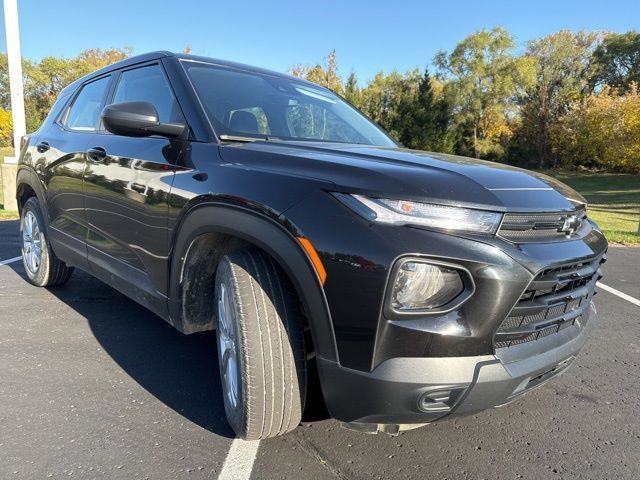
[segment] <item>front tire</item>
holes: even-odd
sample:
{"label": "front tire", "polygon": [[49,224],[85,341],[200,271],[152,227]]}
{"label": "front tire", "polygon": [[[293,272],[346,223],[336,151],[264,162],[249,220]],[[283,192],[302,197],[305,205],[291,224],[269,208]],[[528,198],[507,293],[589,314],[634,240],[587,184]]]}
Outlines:
{"label": "front tire", "polygon": [[255,440],[277,436],[293,430],[300,422],[304,405],[306,386],[306,371],[301,312],[295,291],[285,274],[272,258],[257,249],[250,248],[226,255],[221,260],[217,270],[215,284],[217,308],[217,323],[218,355],[225,411],[228,421],[238,437],[247,440]]}
{"label": "front tire", "polygon": [[58,259],[50,246],[46,233],[43,213],[36,197],[31,197],[25,203],[21,211],[20,228],[23,264],[29,281],[36,286],[44,287],[65,284],[73,273],[73,268],[67,267],[65,263]]}

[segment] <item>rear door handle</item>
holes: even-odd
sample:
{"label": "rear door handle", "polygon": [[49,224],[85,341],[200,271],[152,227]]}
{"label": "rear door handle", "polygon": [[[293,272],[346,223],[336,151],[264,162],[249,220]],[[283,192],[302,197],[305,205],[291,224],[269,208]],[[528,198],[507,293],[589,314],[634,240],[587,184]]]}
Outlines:
{"label": "rear door handle", "polygon": [[50,149],[50,147],[49,143],[45,141],[42,141],[36,145],[36,149],[38,153],[44,153]]}
{"label": "rear door handle", "polygon": [[103,161],[106,156],[106,151],[104,148],[100,147],[94,147],[87,150],[87,156],[90,161],[95,162],[99,162]]}

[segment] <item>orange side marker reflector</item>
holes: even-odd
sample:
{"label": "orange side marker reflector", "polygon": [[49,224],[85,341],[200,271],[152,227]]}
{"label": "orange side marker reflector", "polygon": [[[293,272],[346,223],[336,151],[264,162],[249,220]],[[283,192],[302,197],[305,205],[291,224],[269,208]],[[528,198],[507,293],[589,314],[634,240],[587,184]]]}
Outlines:
{"label": "orange side marker reflector", "polygon": [[322,284],[324,286],[327,276],[326,271],[319,257],[317,252],[310,241],[306,238],[302,237],[297,237],[297,239],[308,255],[314,266]]}

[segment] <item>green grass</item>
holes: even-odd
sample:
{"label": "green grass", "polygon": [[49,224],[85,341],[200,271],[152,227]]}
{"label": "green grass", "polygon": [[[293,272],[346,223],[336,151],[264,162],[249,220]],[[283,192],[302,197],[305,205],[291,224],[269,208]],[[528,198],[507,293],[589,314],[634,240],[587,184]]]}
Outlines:
{"label": "green grass", "polygon": [[0,209],[0,221],[5,220],[13,220],[18,219],[18,212],[16,211],[11,211]]}
{"label": "green grass", "polygon": [[589,216],[598,223],[610,242],[631,245],[640,245],[640,237],[637,233],[640,219],[640,175],[622,174],[588,173],[560,172],[545,172],[570,186],[582,194],[589,203]]}

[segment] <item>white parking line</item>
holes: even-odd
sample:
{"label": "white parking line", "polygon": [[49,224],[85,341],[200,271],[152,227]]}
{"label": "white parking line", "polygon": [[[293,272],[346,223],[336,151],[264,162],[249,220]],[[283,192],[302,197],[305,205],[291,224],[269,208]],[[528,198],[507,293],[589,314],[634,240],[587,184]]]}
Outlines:
{"label": "white parking line", "polygon": [[8,265],[9,264],[22,260],[22,257],[20,256],[5,260],[0,260],[0,266]]}
{"label": "white parking line", "polygon": [[251,475],[253,466],[259,446],[260,441],[246,441],[238,439],[234,439],[228,452],[220,474],[217,480],[248,480]]}
{"label": "white parking line", "polygon": [[630,296],[613,288],[598,282],[597,286],[608,292],[613,294],[637,306],[640,306],[640,300]]}

